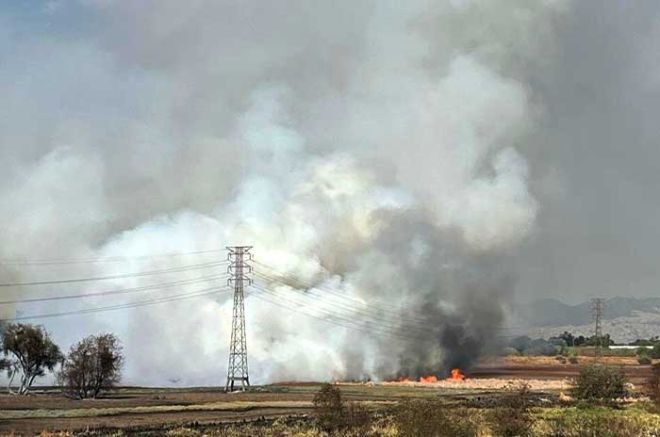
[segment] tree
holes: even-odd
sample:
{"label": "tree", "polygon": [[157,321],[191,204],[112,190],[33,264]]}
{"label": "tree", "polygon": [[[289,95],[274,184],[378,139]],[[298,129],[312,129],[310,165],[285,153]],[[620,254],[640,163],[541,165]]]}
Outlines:
{"label": "tree", "polygon": [[572,341],[572,346],[583,346],[586,344],[587,340],[584,335],[578,335],[580,336],[575,336]]}
{"label": "tree", "polygon": [[354,402],[345,403],[342,399],[341,392],[337,387],[325,382],[313,398],[314,411],[319,427],[330,434],[343,429],[349,435],[364,435],[370,426],[372,419],[370,411],[360,403]]}
{"label": "tree", "polygon": [[510,347],[514,348],[522,354],[535,356],[536,355],[543,355],[552,356],[557,353],[557,347],[552,342],[542,339],[532,339],[527,336],[521,336],[515,338],[509,343]]}
{"label": "tree", "polygon": [[509,346],[517,350],[518,352],[523,353],[528,348],[530,343],[532,341],[530,337],[526,336],[520,336],[513,339],[509,342]]}
{"label": "tree", "polygon": [[5,327],[2,337],[3,342],[2,351],[9,359],[3,361],[3,365],[7,370],[10,377],[8,386],[10,386],[16,376],[20,375],[20,386],[17,394],[27,394],[36,377],[44,376],[46,371],[53,371],[55,367],[63,358],[59,348],[51,339],[47,331],[41,326],[18,324],[10,324]]}
{"label": "tree", "polygon": [[575,346],[575,342],[576,338],[573,334],[565,330],[562,334],[557,337],[565,341],[566,345],[569,346]]}
{"label": "tree", "polygon": [[629,343],[629,345],[638,346],[654,346],[655,344],[660,342],[660,340],[657,336],[653,336],[648,339],[638,339],[633,342]]}
{"label": "tree", "polygon": [[320,427],[325,431],[331,432],[340,428],[343,426],[345,411],[345,406],[342,400],[340,390],[331,384],[327,383],[322,385],[321,389],[315,395],[313,401],[314,411]]}
{"label": "tree", "polygon": [[627,392],[626,388],[627,380],[621,368],[616,368],[599,364],[592,364],[581,367],[578,375],[573,384],[572,391],[575,398],[580,400],[608,402],[627,396]]}
{"label": "tree", "polygon": [[539,338],[531,341],[527,348],[524,352],[525,355],[536,356],[540,355],[547,356],[553,356],[557,354],[558,348],[554,344],[549,341]]}
{"label": "tree", "polygon": [[72,346],[59,374],[59,380],[65,392],[74,397],[81,399],[90,397],[97,398],[102,391],[110,390],[121,380],[121,368],[124,361],[121,344],[118,338],[112,334],[103,334],[96,336],[89,336]]}
{"label": "tree", "polygon": [[615,343],[611,338],[609,334],[599,336],[592,336],[586,339],[584,343],[585,346],[599,346],[607,348]]}
{"label": "tree", "polygon": [[[12,362],[8,359],[4,358],[0,358],[0,372],[2,371],[6,371],[8,375],[8,377],[11,377],[13,369]],[[9,379],[10,383],[9,386],[11,383],[11,378],[10,381]]]}

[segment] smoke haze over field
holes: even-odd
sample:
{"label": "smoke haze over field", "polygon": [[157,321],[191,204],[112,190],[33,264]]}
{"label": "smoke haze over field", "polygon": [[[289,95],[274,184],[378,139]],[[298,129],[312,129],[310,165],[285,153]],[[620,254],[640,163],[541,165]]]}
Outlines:
{"label": "smoke haze over field", "polygon": [[[467,365],[502,333],[513,301],[541,296],[580,299],[594,295],[650,295],[660,280],[652,262],[658,247],[656,187],[660,181],[652,127],[658,107],[657,50],[660,5],[653,2],[537,1],[284,2],[53,0],[0,6],[0,260],[131,258],[111,263],[0,265],[0,283],[101,276],[192,265],[224,258],[223,252],[185,257],[138,258],[143,255],[221,249],[230,244],[253,244],[263,286],[316,315],[336,311],[340,302],[352,302],[344,312],[361,327],[359,331],[274,306],[255,289],[247,299],[248,350],[253,383],[292,378],[317,379],[419,375]],[[229,293],[172,303],[41,320],[64,348],[86,334],[112,330],[124,341],[126,356],[126,382],[140,384],[223,384],[231,319]],[[9,298],[96,292],[212,276],[226,267],[81,284],[0,289]],[[0,307],[5,318],[112,305],[215,287],[225,279],[209,278],[195,284],[143,294]]]}

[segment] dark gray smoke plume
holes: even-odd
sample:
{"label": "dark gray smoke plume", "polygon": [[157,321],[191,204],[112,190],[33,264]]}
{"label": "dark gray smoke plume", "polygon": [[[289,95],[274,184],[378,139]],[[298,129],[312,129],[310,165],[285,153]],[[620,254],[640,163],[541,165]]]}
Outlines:
{"label": "dark gray smoke plume", "polygon": [[[138,258],[150,254],[220,249],[233,243],[254,245],[258,285],[274,294],[252,289],[247,299],[248,349],[253,383],[284,379],[381,378],[445,373],[454,366],[467,367],[503,335],[515,288],[532,289],[542,272],[543,257],[562,225],[543,221],[547,198],[553,206],[563,199],[562,169],[543,162],[544,157],[570,146],[547,141],[563,116],[559,58],[575,60],[565,31],[577,32],[587,13],[571,1],[507,1],[467,0],[387,2],[345,2],[181,1],[58,0],[0,7],[0,240],[1,260],[129,258],[121,262],[54,265],[3,263],[0,267],[2,282],[109,275],[190,265],[225,258],[222,253],[174,258]],[[64,348],[86,334],[112,330],[125,342],[127,382],[143,384],[207,384],[222,383],[231,323],[228,294],[131,309],[44,320]],[[206,278],[216,271],[185,271],[166,277],[130,277],[99,283],[4,289],[4,297],[84,293]],[[37,314],[110,305],[215,287],[224,280],[211,278],[150,294],[1,307],[2,315]],[[554,287],[545,279],[543,292]]]}

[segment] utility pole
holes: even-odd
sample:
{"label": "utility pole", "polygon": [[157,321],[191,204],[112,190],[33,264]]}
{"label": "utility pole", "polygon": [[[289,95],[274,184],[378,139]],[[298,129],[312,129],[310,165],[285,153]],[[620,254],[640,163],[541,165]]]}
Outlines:
{"label": "utility pole", "polygon": [[595,324],[594,336],[596,340],[596,345],[595,354],[597,358],[600,358],[602,354],[602,338],[601,321],[603,313],[605,306],[604,299],[600,298],[593,298],[592,301],[592,313]]}
{"label": "utility pole", "polygon": [[227,248],[229,265],[228,270],[229,276],[228,285],[233,286],[234,290],[233,299],[233,311],[228,370],[227,380],[225,389],[228,393],[234,391],[236,382],[240,382],[242,391],[249,386],[248,366],[245,325],[244,302],[244,284],[250,285],[252,281],[248,275],[252,272],[252,267],[245,261],[252,261],[252,256],[249,252],[252,246],[232,246]]}

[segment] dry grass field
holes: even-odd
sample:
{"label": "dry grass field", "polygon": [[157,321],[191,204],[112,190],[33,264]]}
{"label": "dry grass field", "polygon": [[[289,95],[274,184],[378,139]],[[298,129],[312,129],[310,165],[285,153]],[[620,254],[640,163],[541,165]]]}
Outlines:
{"label": "dry grass field", "polygon": [[[312,413],[312,400],[320,385],[316,383],[282,383],[274,385],[255,387],[249,392],[228,394],[217,388],[176,389],[122,388],[101,399],[80,401],[66,398],[54,389],[37,391],[32,395],[24,397],[0,394],[0,435],[37,435],[43,432],[54,433],[61,432],[65,435],[161,435],[174,429],[225,429],[232,424],[249,422],[256,426],[264,424],[272,425],[272,420],[306,420]],[[551,358],[509,357],[482,363],[471,371],[465,381],[440,381],[433,383],[410,382],[406,383],[338,383],[344,399],[358,403],[373,412],[386,411],[401,401],[408,399],[439,399],[448,406],[473,405],[488,405],[488,400],[498,397],[508,383],[527,380],[538,399],[550,406],[556,404],[578,370],[578,365],[562,364]],[[624,358],[613,358],[608,363],[622,366],[637,389],[650,372],[649,367]]]}
{"label": "dry grass field", "polygon": [[[312,398],[320,385],[302,385],[289,384],[255,388],[253,392],[228,394],[216,389],[200,389],[180,390],[124,388],[102,399],[80,401],[68,399],[53,391],[45,391],[26,397],[0,395],[0,432],[3,436],[14,432],[19,435],[34,435],[44,431],[80,431],[90,429],[105,429],[146,430],[166,426],[170,427],[246,421],[308,415],[312,407]],[[435,395],[437,390],[421,390],[414,387],[378,387],[357,385],[342,389],[347,399],[357,401],[374,410],[391,405],[399,399]]]}

